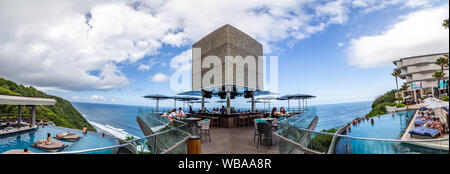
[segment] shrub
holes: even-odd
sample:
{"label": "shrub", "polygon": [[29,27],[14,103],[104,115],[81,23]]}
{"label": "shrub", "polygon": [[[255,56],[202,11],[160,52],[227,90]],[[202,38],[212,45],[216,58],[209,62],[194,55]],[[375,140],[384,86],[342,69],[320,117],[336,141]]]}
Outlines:
{"label": "shrub", "polygon": [[390,102],[389,106],[393,107],[398,105],[395,103],[391,103]]}
{"label": "shrub", "polygon": [[449,96],[444,96],[440,99],[444,101],[449,101]]}
{"label": "shrub", "polygon": [[[312,145],[312,149],[321,152],[327,152],[332,140],[333,136],[332,135],[316,134],[312,139],[311,141]],[[320,132],[335,133],[336,133],[337,129],[335,128],[331,128],[333,129],[325,130],[325,129]]]}
{"label": "shrub", "polygon": [[396,98],[395,101],[403,101],[403,98],[399,97],[401,98]]}
{"label": "shrub", "polygon": [[405,104],[397,104],[396,106],[397,108],[404,107],[405,107]]}
{"label": "shrub", "polygon": [[378,104],[382,104],[388,102],[395,102],[395,94],[396,90],[395,89],[390,91],[389,91],[383,95],[380,96],[375,99],[375,100],[372,104],[372,108],[375,108]]}

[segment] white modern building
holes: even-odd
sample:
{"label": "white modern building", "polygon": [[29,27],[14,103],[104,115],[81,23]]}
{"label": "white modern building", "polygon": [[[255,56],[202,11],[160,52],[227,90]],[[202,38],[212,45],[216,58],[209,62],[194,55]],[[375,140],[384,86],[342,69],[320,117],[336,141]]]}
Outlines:
{"label": "white modern building", "polygon": [[406,98],[411,98],[415,101],[430,94],[434,96],[438,95],[438,92],[443,93],[448,83],[449,77],[449,71],[448,67],[444,67],[444,81],[441,80],[438,87],[438,80],[432,77],[434,73],[441,70],[441,66],[435,64],[436,60],[448,53],[440,53],[436,54],[432,54],[417,56],[401,58],[392,62],[396,65],[396,69],[400,69],[401,71],[400,78],[404,79],[409,86],[408,90],[399,93],[399,97]]}

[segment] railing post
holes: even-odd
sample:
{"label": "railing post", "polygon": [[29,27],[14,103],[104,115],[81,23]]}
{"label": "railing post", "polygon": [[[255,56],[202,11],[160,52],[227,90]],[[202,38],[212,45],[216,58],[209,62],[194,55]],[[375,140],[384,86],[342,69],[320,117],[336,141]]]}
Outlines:
{"label": "railing post", "polygon": [[187,153],[190,154],[201,154],[201,137],[198,135],[193,135],[189,137],[187,144]]}

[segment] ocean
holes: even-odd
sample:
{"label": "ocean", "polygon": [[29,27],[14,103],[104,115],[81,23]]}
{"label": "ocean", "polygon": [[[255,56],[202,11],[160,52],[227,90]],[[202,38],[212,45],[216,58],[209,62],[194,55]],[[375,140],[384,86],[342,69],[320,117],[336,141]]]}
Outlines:
{"label": "ocean", "polygon": [[[88,103],[72,102],[73,106],[99,131],[108,133],[116,137],[123,139],[128,136],[142,137],[143,135],[137,123],[136,118],[138,114],[138,109],[143,108],[153,108],[149,106],[121,105]],[[354,118],[363,116],[369,112],[371,108],[372,101],[363,101],[365,102],[344,103],[320,105],[311,105],[311,107],[316,107],[319,118],[319,121],[317,125],[316,130],[328,129],[333,128],[338,128],[354,119]],[[160,110],[168,110],[169,108],[161,107]]]}

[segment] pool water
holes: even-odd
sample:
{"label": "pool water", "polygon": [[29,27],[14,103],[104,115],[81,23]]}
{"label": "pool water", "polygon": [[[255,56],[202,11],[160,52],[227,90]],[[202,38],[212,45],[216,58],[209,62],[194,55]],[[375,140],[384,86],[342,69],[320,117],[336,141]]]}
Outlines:
{"label": "pool water", "polygon": [[[90,149],[110,146],[117,145],[118,141],[113,137],[109,135],[102,138],[100,133],[93,132],[89,132],[85,135],[83,135],[81,130],[72,129],[53,126],[40,127],[40,128],[36,130],[11,136],[5,137],[0,138],[0,153],[2,153],[14,149],[22,149],[27,148],[31,151],[37,153],[46,153],[46,151],[41,150],[37,148],[30,146],[36,141],[47,138],[47,133],[51,134],[52,138],[58,133],[69,131],[72,133],[75,133],[83,137],[75,142],[71,142],[59,140],[68,145],[68,146],[60,151],[74,151]],[[93,152],[88,153],[101,154],[110,154],[114,152],[114,149],[105,150]]]}
{"label": "pool water", "polygon": [[[371,124],[370,120],[363,121],[355,126],[351,125],[351,131],[349,135],[353,137],[379,138],[384,139],[400,139],[403,133],[408,126],[410,121],[415,114],[416,110],[411,110],[409,111],[397,112],[395,115],[387,114],[375,117],[373,117],[375,123]],[[383,154],[416,153],[439,153],[439,151],[432,149],[420,147],[398,142],[375,141],[371,140],[365,140],[341,138],[336,145],[336,153],[368,154]],[[441,152],[445,154],[449,152]]]}

